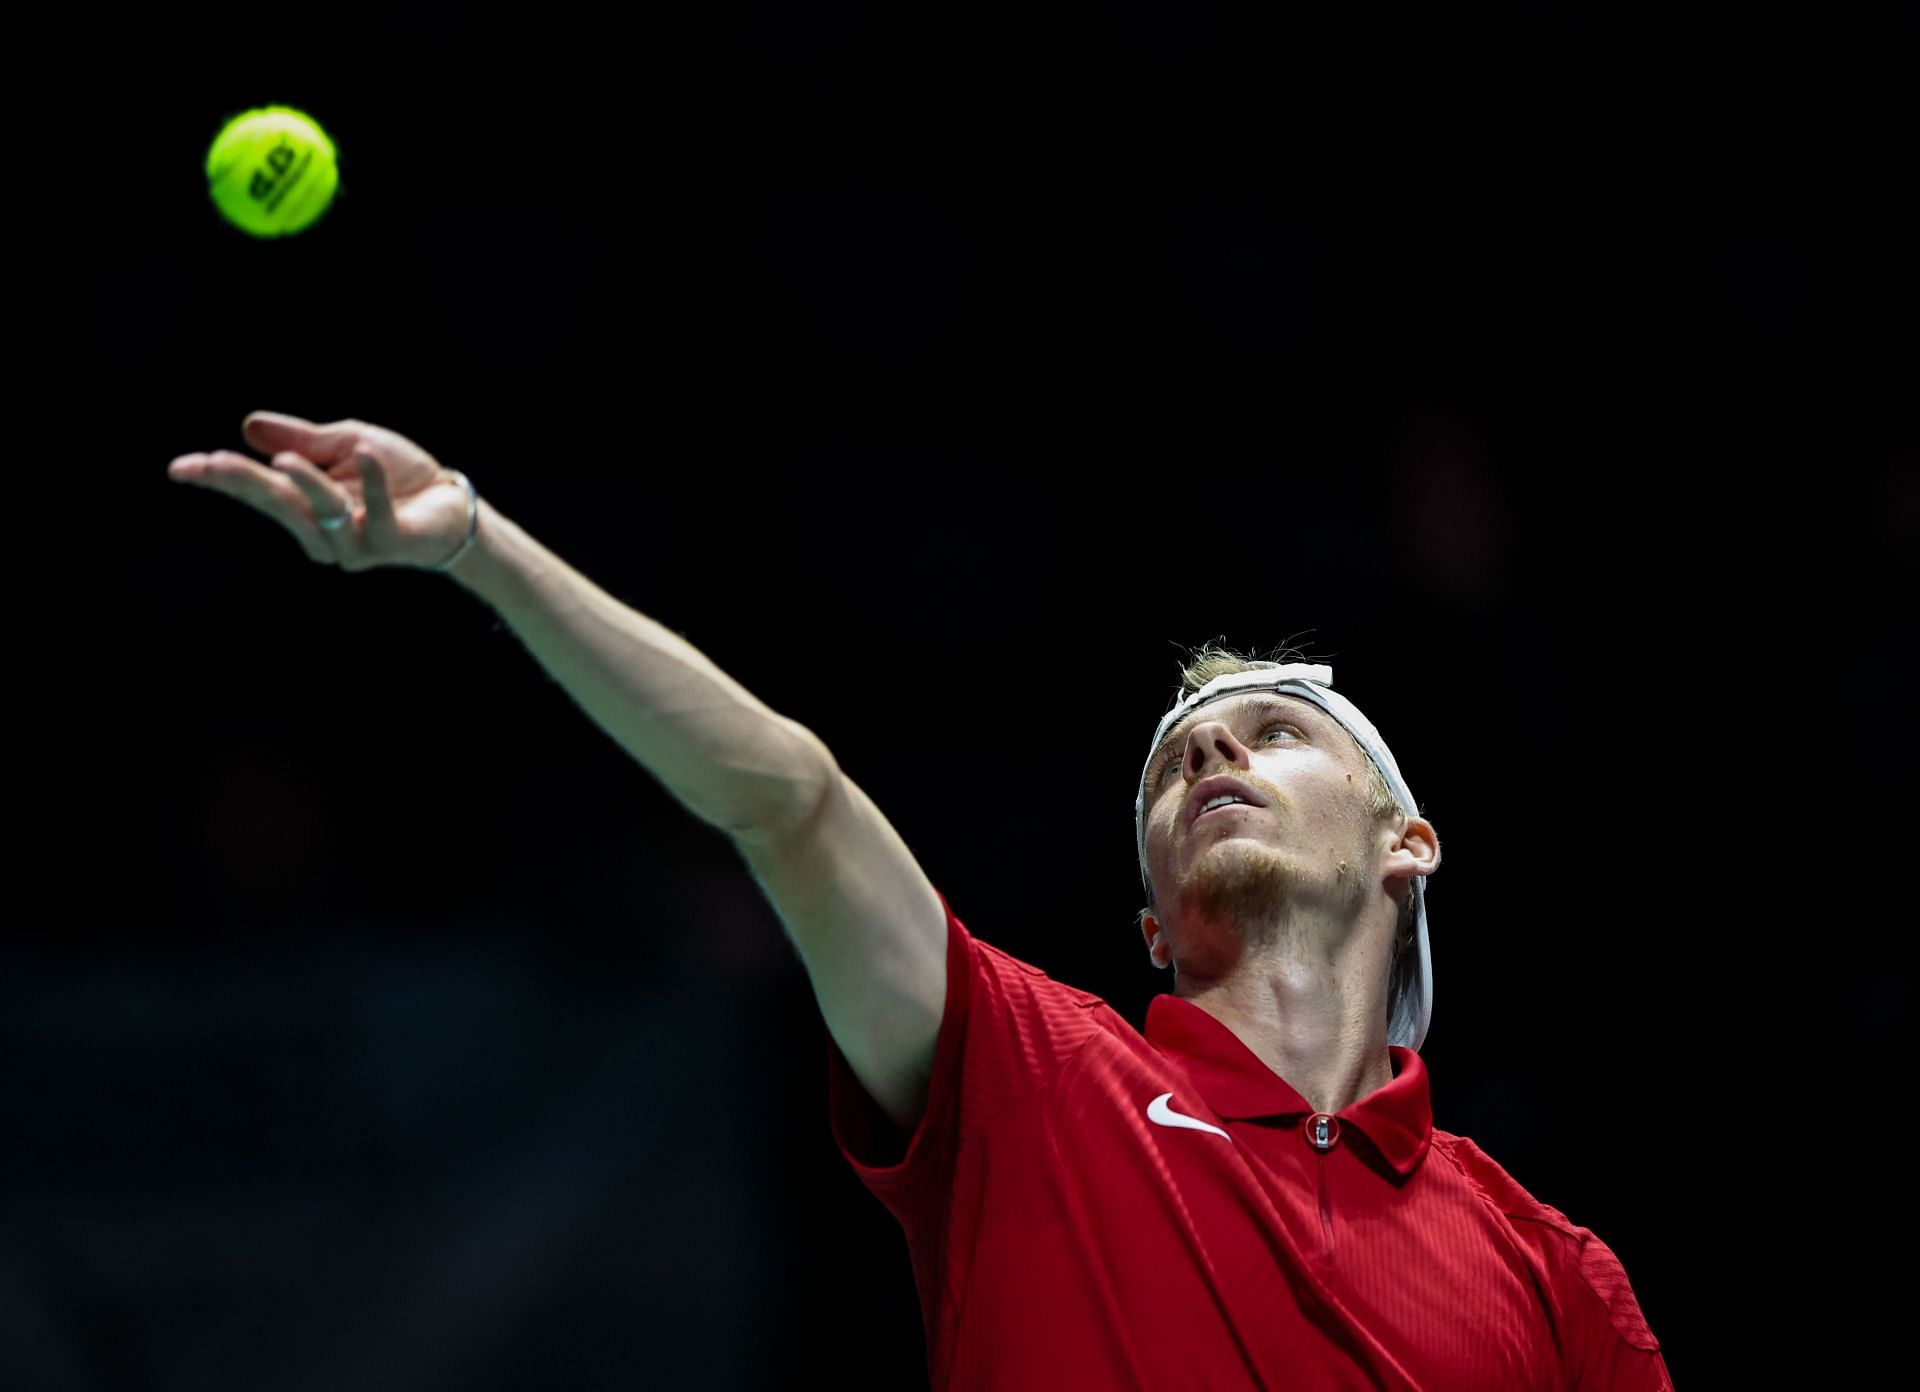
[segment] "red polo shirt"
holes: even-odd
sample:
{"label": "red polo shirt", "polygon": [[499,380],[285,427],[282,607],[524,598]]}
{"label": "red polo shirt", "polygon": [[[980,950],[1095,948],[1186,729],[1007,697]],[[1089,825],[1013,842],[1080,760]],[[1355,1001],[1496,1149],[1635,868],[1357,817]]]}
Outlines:
{"label": "red polo shirt", "polygon": [[1212,1015],[1170,994],[1152,1000],[1143,1037],[1106,1004],[973,937],[948,907],[947,992],[926,1113],[902,1154],[886,1121],[828,1034],[830,1127],[845,1159],[904,1228],[922,1305],[932,1388],[945,1389],[1425,1389],[1670,1389],[1663,1360],[1618,1260],[1598,1237],[1532,1197],[1468,1139],[1433,1130],[1425,1065],[1413,1051],[1391,1047],[1394,1080],[1331,1117],[1321,1117]]}

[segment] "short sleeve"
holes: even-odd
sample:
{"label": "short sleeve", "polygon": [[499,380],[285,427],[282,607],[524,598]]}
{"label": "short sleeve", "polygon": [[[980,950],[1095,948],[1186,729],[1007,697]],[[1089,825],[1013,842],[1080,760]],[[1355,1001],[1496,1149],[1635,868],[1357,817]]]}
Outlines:
{"label": "short sleeve", "polygon": [[947,1210],[947,1200],[966,1141],[1003,1109],[1037,1092],[1057,1076],[1063,1064],[1097,1029],[1093,1016],[1102,999],[1054,981],[1041,970],[973,937],[941,894],[947,917],[946,992],[925,1113],[902,1151],[894,1126],[867,1092],[828,1031],[828,1114],[835,1143],[862,1183],[889,1208],[915,1245],[932,1239]]}
{"label": "short sleeve", "polygon": [[1575,1224],[1557,1209],[1536,1199],[1468,1137],[1448,1136],[1447,1148],[1491,1204],[1510,1221],[1514,1234],[1530,1253],[1541,1280],[1552,1290],[1568,1387],[1574,1392],[1672,1392],[1659,1343],[1643,1315],[1620,1259],[1592,1230]]}
{"label": "short sleeve", "polygon": [[1573,1230],[1577,1245],[1568,1249],[1562,1276],[1565,1341],[1570,1386],[1573,1392],[1673,1392],[1659,1344],[1645,1320],[1620,1260],[1602,1240],[1583,1227]]}

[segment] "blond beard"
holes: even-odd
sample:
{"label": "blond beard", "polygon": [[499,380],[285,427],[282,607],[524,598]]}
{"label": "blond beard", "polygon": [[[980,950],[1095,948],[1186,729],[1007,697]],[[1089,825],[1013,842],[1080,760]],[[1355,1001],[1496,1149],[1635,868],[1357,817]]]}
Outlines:
{"label": "blond beard", "polygon": [[[1208,850],[1180,892],[1177,917],[1181,923],[1208,922],[1231,925],[1237,929],[1242,952],[1253,953],[1288,947],[1289,933],[1302,930],[1293,911],[1303,903],[1294,869],[1277,849],[1249,839],[1237,839]],[[1342,859],[1336,869],[1338,903],[1325,906],[1345,915],[1356,912],[1365,895],[1365,885],[1348,860]],[[1190,951],[1196,945],[1190,936],[1185,943]]]}

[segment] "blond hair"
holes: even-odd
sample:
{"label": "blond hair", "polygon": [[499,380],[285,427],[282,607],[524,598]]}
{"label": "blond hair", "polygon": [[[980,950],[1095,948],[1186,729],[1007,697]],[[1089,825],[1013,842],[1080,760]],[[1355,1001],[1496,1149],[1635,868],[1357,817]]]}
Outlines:
{"label": "blond hair", "polygon": [[[1237,653],[1210,640],[1183,666],[1180,678],[1182,699],[1197,692],[1219,676],[1251,670],[1267,663],[1291,664],[1325,662],[1283,645],[1265,659]],[[1410,891],[1400,911],[1390,966],[1390,1003],[1398,1000],[1402,990],[1411,985],[1414,962],[1410,954],[1415,938],[1415,900]],[[1355,741],[1366,764],[1365,809],[1374,822],[1386,822],[1403,812],[1371,756]],[[1152,911],[1157,901],[1149,885],[1150,906],[1144,913]]]}

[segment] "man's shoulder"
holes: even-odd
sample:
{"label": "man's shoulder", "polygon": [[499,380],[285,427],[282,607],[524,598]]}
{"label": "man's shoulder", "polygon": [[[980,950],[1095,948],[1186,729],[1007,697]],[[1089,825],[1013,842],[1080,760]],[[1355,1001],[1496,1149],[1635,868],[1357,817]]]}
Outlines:
{"label": "man's shoulder", "polygon": [[[986,1030],[986,1037],[1010,1042],[1014,1056],[1022,1066],[1043,1063],[1058,1067],[1096,1037],[1131,1031],[1111,1005],[1096,993],[1063,982],[1033,962],[970,934],[973,982],[971,1014],[976,1021],[971,1030]],[[991,1044],[984,1057],[1000,1058]]]}
{"label": "man's shoulder", "polygon": [[1092,992],[1072,986],[1058,979],[1046,970],[970,933],[973,948],[990,974],[1006,979],[1019,980],[1029,989],[1041,993],[1049,1003],[1080,1010],[1111,1009],[1103,998]]}
{"label": "man's shoulder", "polygon": [[1447,1133],[1436,1128],[1433,1133],[1434,1143],[1452,1158],[1457,1167],[1489,1203],[1508,1218],[1538,1223],[1571,1238],[1581,1231],[1563,1213],[1536,1198],[1497,1162],[1468,1137]]}
{"label": "man's shoulder", "polygon": [[1434,1144],[1448,1154],[1485,1200],[1508,1219],[1516,1234],[1541,1253],[1561,1280],[1575,1283],[1604,1306],[1613,1329],[1631,1346],[1655,1352],[1660,1347],[1644,1318],[1621,1261],[1609,1246],[1591,1230],[1573,1222],[1561,1211],[1535,1197],[1471,1139],[1435,1129]]}

